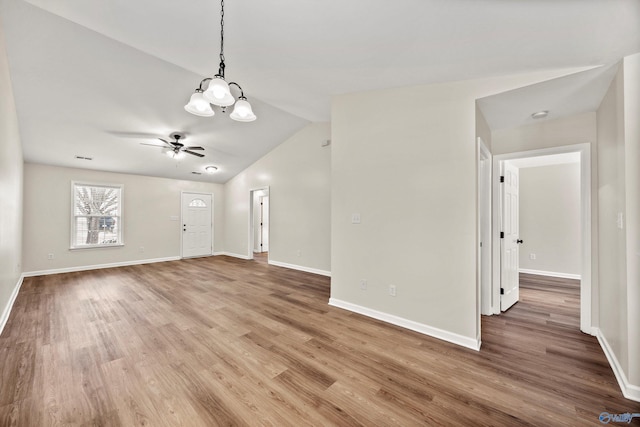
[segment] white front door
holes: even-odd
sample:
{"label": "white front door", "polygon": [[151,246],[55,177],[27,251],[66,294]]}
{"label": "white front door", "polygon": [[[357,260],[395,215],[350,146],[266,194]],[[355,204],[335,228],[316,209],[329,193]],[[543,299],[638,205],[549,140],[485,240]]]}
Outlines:
{"label": "white front door", "polygon": [[182,193],[182,257],[192,257],[212,255],[212,194],[186,193]]}
{"label": "white front door", "polygon": [[501,185],[502,189],[502,231],[504,234],[501,240],[501,291],[500,306],[502,311],[506,310],[516,303],[519,299],[519,249],[518,245],[519,241],[519,172],[518,168],[508,162],[504,162],[503,167],[503,173],[504,181]]}

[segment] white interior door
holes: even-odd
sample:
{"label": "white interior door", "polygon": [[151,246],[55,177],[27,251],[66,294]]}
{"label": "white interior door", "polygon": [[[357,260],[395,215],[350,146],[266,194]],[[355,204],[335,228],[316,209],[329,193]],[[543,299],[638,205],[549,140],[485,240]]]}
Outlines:
{"label": "white interior door", "polygon": [[182,193],[182,257],[189,257],[206,256],[212,254],[212,194]]}
{"label": "white interior door", "polygon": [[262,196],[260,199],[260,210],[261,214],[260,223],[260,228],[261,242],[260,246],[261,252],[269,252],[269,196]]}
{"label": "white interior door", "polygon": [[503,167],[503,173],[504,181],[501,186],[502,188],[502,230],[505,235],[501,239],[501,290],[500,307],[503,312],[516,303],[519,299],[519,199],[518,195],[519,191],[519,169],[508,162],[504,162]]}

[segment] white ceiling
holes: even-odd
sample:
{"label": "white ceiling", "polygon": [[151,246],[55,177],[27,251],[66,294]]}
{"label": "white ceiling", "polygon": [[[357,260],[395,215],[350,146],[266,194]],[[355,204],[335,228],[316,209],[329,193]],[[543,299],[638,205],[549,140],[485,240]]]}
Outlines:
{"label": "white ceiling", "polygon": [[[253,123],[238,123],[219,113],[213,119],[190,116],[182,107],[202,78],[213,75],[218,67],[219,33],[219,5],[218,1],[160,2],[149,0],[0,0],[2,18],[24,152],[26,161],[175,178],[225,182],[311,121],[330,121],[330,96],[350,92],[561,68],[606,66],[558,84],[487,100],[481,107],[493,127],[507,127],[525,123],[534,106],[541,105],[559,115],[593,106],[611,72],[609,67],[626,55],[640,51],[640,0],[409,0],[291,1],[225,0],[225,49],[227,78],[241,84],[259,119]],[[139,145],[176,130],[188,133],[187,144],[205,146],[205,159],[190,158],[179,162],[165,158],[160,149]],[[590,95],[558,97],[560,89],[572,84]],[[190,173],[209,164],[220,166],[219,174],[195,176]],[[75,154],[95,158],[92,162],[74,160]]]}
{"label": "white ceiling", "polygon": [[[583,113],[597,110],[618,69],[618,64],[607,66],[602,66],[495,95],[479,99],[478,104],[489,126],[493,130],[510,128]],[[532,114],[541,111],[548,111],[548,116],[544,120],[532,118]]]}

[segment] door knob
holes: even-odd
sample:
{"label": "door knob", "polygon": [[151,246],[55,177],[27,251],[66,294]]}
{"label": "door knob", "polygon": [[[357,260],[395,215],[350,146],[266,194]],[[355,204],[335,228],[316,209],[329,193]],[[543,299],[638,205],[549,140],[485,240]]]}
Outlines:
{"label": "door knob", "polygon": [[521,239],[517,239],[516,242],[518,244],[522,244],[523,242],[523,240]]}

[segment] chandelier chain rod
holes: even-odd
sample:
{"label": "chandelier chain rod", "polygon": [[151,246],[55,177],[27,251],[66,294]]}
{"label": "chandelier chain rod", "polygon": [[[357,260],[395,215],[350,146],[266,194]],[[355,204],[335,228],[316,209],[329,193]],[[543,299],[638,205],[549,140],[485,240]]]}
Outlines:
{"label": "chandelier chain rod", "polygon": [[220,45],[220,59],[219,74],[224,78],[225,59],[224,54],[224,0],[221,0],[221,15],[220,26],[221,30]]}
{"label": "chandelier chain rod", "polygon": [[[221,9],[220,14],[220,51],[219,55],[220,61],[218,73],[212,77],[207,77],[202,80],[187,104],[184,108],[188,112],[195,115],[205,117],[210,117],[214,115],[212,105],[219,106],[224,114],[227,107],[235,104],[234,110],[230,116],[232,120],[243,122],[251,122],[256,120],[256,116],[253,112],[251,106],[244,95],[242,87],[237,82],[225,82],[225,75],[224,38],[224,0],[220,0]],[[236,100],[231,91],[231,86],[235,86],[240,92],[240,96]],[[204,85],[208,82],[208,87],[204,91]]]}

